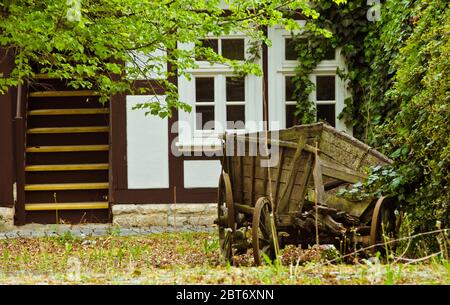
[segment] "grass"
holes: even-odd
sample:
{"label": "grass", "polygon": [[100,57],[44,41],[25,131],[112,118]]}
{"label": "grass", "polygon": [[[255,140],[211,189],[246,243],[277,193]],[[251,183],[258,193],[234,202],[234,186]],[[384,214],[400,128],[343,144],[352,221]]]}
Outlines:
{"label": "grass", "polygon": [[283,264],[253,267],[251,253],[237,258],[235,263],[242,267],[235,267],[221,264],[217,236],[203,233],[165,233],[134,237],[121,237],[113,231],[109,236],[80,238],[67,233],[57,238],[15,239],[0,240],[0,284],[187,284],[369,284],[450,284],[450,262],[436,259],[420,264],[383,264],[363,260],[355,264],[326,264],[314,250],[303,250],[293,247],[289,247],[281,251]]}

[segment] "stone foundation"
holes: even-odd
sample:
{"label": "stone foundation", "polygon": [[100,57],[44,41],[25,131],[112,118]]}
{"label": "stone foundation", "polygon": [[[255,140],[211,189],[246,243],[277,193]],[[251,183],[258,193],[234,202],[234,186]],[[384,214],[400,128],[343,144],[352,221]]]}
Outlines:
{"label": "stone foundation", "polygon": [[4,231],[13,229],[14,227],[14,208],[0,207],[0,231]]}
{"label": "stone foundation", "polygon": [[116,204],[112,206],[113,220],[113,224],[124,227],[138,227],[161,226],[181,226],[185,225],[200,226],[212,226],[214,221],[217,217],[217,204],[212,204]]}

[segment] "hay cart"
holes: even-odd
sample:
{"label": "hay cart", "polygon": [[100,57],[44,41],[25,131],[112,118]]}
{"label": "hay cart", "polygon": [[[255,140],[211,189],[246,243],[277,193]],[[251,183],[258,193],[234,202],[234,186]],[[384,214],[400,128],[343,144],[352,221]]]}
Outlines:
{"label": "hay cart", "polygon": [[336,192],[343,187],[348,187],[366,178],[365,168],[375,165],[385,165],[391,163],[389,159],[374,149],[348,135],[322,123],[297,126],[277,132],[238,134],[225,134],[221,173],[218,191],[218,218],[216,222],[219,228],[220,245],[223,256],[226,260],[231,260],[233,255],[243,253],[252,248],[256,265],[262,264],[264,256],[274,259],[277,248],[291,244],[304,246],[318,243],[335,245],[338,250],[345,251],[356,244],[365,246],[376,245],[382,241],[382,234],[394,234],[399,225],[395,210],[397,206],[392,200],[382,197],[369,200],[353,201],[336,196]]}

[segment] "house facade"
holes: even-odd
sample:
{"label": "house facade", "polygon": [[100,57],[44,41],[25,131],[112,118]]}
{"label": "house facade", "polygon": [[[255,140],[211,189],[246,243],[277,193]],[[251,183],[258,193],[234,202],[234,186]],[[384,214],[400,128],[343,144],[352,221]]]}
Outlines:
{"label": "house facade", "polygon": [[[267,29],[267,34],[274,44],[271,48],[263,47],[260,63],[264,76],[249,75],[239,78],[233,75],[233,69],[223,65],[212,65],[199,59],[197,69],[189,71],[191,78],[179,77],[170,80],[178,86],[180,99],[192,105],[192,112],[177,111],[169,118],[145,116],[143,110],[132,110],[135,104],[152,101],[164,101],[164,89],[156,90],[153,95],[116,95],[105,105],[100,104],[93,92],[84,90],[74,91],[63,86],[57,81],[42,77],[26,86],[11,89],[0,97],[0,208],[0,227],[33,223],[58,223],[109,222],[125,226],[207,225],[212,224],[217,212],[215,201],[218,179],[221,171],[220,158],[223,143],[219,138],[224,131],[247,132],[264,130],[266,122],[271,130],[287,128],[296,124],[292,79],[297,62],[292,46],[292,34],[280,26]],[[336,68],[345,69],[345,61],[339,49],[331,50],[309,77],[317,87],[310,97],[317,107],[317,119],[326,121],[338,129],[351,133],[338,117],[344,106],[344,100],[348,95],[345,82],[336,75]],[[211,37],[204,41],[218,53],[227,58],[244,61],[249,43],[248,37],[236,34],[222,37]],[[0,73],[7,73],[12,67],[14,58],[1,56]],[[189,44],[179,48],[191,48]],[[147,77],[159,78],[157,74]]]}

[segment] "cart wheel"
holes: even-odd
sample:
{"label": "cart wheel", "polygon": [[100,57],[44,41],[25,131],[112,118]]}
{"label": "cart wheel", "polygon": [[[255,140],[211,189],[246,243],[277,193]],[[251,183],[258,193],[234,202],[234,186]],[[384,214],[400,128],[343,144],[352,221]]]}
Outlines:
{"label": "cart wheel", "polygon": [[395,203],[392,199],[384,197],[380,197],[376,203],[372,217],[371,223],[370,238],[371,253],[374,255],[378,247],[375,247],[376,244],[380,244],[384,243],[384,237],[394,238],[398,236],[397,235],[399,225],[396,218],[395,211],[397,207]]}
{"label": "cart wheel", "polygon": [[218,215],[219,239],[221,252],[225,262],[230,262],[232,258],[232,250],[233,236],[235,228],[233,198],[231,186],[231,182],[228,174],[224,172],[220,177],[219,183],[218,194]]}
{"label": "cart wheel", "polygon": [[262,197],[257,200],[254,211],[252,222],[252,240],[253,252],[254,260],[256,265],[260,265],[264,260],[264,256],[266,256],[272,260],[276,259],[276,252],[275,250],[277,241],[273,238],[276,236],[276,228],[271,223],[271,219],[270,215],[271,211],[271,204],[268,198]]}

